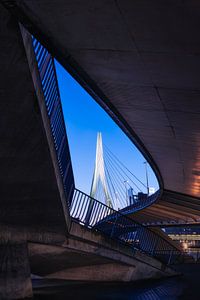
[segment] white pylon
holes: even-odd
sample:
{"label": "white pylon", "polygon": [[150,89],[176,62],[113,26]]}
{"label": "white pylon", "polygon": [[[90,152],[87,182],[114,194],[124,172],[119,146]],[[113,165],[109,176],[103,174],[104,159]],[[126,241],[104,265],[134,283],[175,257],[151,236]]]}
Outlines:
{"label": "white pylon", "polygon": [[99,132],[97,133],[97,137],[96,152],[95,165],[92,183],[91,188],[90,196],[94,198],[96,194],[97,188],[99,181],[101,182],[105,197],[105,204],[110,207],[113,207],[112,202],[110,198],[106,181],[105,175],[104,160],[103,155],[102,136],[101,132]]}

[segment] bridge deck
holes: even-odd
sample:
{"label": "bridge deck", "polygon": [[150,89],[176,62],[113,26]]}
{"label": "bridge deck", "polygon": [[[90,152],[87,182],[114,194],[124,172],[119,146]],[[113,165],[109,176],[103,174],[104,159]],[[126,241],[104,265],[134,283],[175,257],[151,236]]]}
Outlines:
{"label": "bridge deck", "polygon": [[151,2],[147,0],[139,1],[124,0],[114,1],[45,1],[20,1],[14,0],[11,5],[4,0],[8,8],[28,26],[56,57],[90,92],[136,143],[155,169],[161,186],[165,189],[193,196],[199,198],[200,194],[199,188],[200,162],[199,152],[200,104],[199,100],[200,94],[200,38],[198,30],[200,23],[200,4],[196,1],[155,1]]}

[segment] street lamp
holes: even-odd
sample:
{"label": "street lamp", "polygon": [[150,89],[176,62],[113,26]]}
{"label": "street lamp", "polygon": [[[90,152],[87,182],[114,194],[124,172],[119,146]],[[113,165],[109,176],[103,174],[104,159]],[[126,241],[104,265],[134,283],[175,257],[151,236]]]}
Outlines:
{"label": "street lamp", "polygon": [[116,204],[116,210],[120,211],[118,210],[120,210],[120,206],[118,196],[118,194],[115,190]]}
{"label": "street lamp", "polygon": [[127,207],[129,205],[128,202],[128,191],[127,186],[128,180],[125,180],[124,182],[126,193],[126,199]]}
{"label": "street lamp", "polygon": [[144,163],[145,167],[146,179],[147,193],[148,196],[149,194],[149,186],[148,173],[147,166],[147,162],[145,161]]}

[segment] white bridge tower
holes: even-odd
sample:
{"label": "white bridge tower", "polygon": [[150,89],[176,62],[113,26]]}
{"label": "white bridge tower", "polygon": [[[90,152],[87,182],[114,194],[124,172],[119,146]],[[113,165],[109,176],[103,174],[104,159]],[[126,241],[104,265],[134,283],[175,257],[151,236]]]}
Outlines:
{"label": "white bridge tower", "polygon": [[98,184],[101,183],[102,187],[105,197],[105,204],[110,207],[113,207],[111,199],[109,194],[107,185],[106,181],[105,172],[104,158],[103,155],[102,136],[101,132],[98,132],[97,136],[96,153],[95,165],[92,183],[91,188],[90,196],[95,199],[96,195]]}

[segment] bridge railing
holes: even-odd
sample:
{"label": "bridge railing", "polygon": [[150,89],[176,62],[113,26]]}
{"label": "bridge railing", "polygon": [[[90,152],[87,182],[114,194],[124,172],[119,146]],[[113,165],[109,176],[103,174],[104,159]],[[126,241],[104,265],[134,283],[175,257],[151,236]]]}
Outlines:
{"label": "bridge railing", "polygon": [[94,199],[77,189],[75,189],[71,206],[70,214],[74,220],[80,224],[101,232],[120,243],[124,244],[131,248],[134,254],[136,249],[140,251],[156,258],[166,264],[174,264],[180,262],[182,258],[182,252],[176,248],[162,237],[153,231],[145,227],[102,203]]}
{"label": "bridge railing", "polygon": [[121,212],[123,212],[123,214],[130,214],[141,210],[153,204],[159,198],[160,194],[160,190],[159,190],[154,193],[155,194],[149,195],[146,198],[139,201],[137,201],[137,202],[125,207],[126,208],[121,209]]}
{"label": "bridge railing", "polygon": [[52,135],[56,152],[60,173],[62,178],[65,195],[68,205],[70,206],[74,190],[74,180],[70,154],[66,131],[61,102],[56,73],[53,57],[51,55],[44,46],[41,45],[37,39],[32,36],[32,43],[37,63],[42,86],[43,93],[45,101],[47,112],[49,119],[51,130]]}

